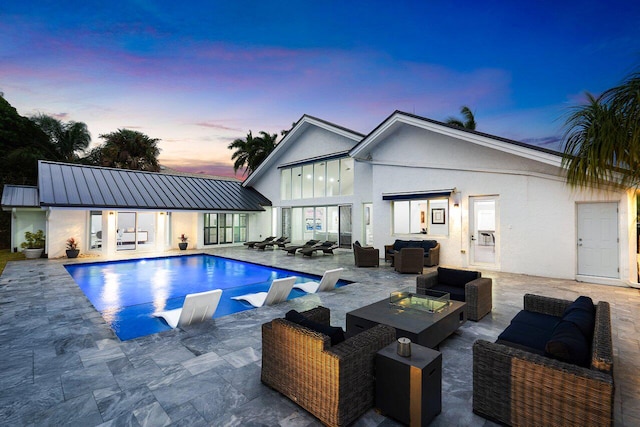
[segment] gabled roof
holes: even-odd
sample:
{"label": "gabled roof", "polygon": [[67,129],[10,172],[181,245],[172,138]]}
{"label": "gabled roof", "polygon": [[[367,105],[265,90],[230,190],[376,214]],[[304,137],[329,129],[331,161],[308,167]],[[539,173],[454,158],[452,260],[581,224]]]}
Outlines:
{"label": "gabled roof", "polygon": [[7,210],[16,207],[39,207],[38,191],[36,186],[5,185],[2,192],[1,205],[3,209]]}
{"label": "gabled roof", "polygon": [[476,144],[539,161],[556,166],[561,166],[562,153],[552,150],[535,146],[485,133],[467,129],[397,110],[386,119],[364,138],[350,151],[349,155],[357,159],[366,160],[375,146],[383,140],[400,125],[407,124]]}
{"label": "gabled roof", "polygon": [[48,207],[115,208],[138,209],[183,210],[263,211],[262,206],[270,206],[271,202],[252,188],[244,188],[239,181],[173,175],[158,173],[39,161],[39,206]]}
{"label": "gabled roof", "polygon": [[289,145],[306,129],[310,126],[316,126],[345,137],[352,140],[356,143],[360,141],[364,136],[363,134],[315,117],[306,114],[301,117],[283,139],[277,144],[275,148],[270,154],[258,167],[252,174],[247,177],[243,184],[244,188],[250,185],[260,176],[271,167],[280,154],[286,150]]}

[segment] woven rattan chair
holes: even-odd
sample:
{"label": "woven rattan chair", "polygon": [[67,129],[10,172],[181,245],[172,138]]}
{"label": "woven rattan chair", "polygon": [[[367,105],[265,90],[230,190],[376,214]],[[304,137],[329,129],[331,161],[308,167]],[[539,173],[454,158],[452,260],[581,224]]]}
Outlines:
{"label": "woven rattan chair", "polygon": [[[475,413],[508,425],[555,426],[611,426],[613,421],[614,386],[613,379],[613,353],[609,304],[602,301],[596,304],[595,328],[591,349],[592,355],[590,368],[581,367],[519,349],[478,339],[473,345],[473,409]],[[565,309],[572,301],[563,300],[527,294],[524,299],[525,310],[561,317]]]}
{"label": "woven rattan chair", "polygon": [[463,291],[464,299],[456,298],[453,293],[450,298],[460,300],[467,303],[467,319],[477,321],[492,311],[492,280],[489,278],[481,278],[481,273],[476,271],[471,271],[448,269],[444,269],[439,267],[437,271],[429,272],[416,278],[416,292],[419,294],[425,294],[427,289],[432,289],[449,292],[449,288],[454,284],[450,283],[444,286],[440,286],[439,275],[439,271],[443,270],[464,272],[464,274],[473,275],[475,279],[464,283],[466,280],[459,284]]}
{"label": "woven rattan chair", "polygon": [[417,273],[419,274],[423,272],[424,250],[421,248],[403,248],[395,254],[394,261],[394,266],[396,272],[403,273]]}
{"label": "woven rattan chair", "polygon": [[[323,423],[330,426],[345,426],[352,422],[373,406],[375,397],[374,380],[374,357],[377,351],[394,341],[395,337],[395,329],[384,325],[377,325],[332,347],[328,336],[280,318],[262,325],[262,382],[283,394],[315,416]],[[318,323],[329,325],[330,313],[328,308],[318,307],[302,313],[305,317]]]}
{"label": "woven rattan chair", "polygon": [[379,250],[372,247],[363,247],[357,242],[352,245],[353,247],[355,262],[355,267],[379,267],[380,257]]}

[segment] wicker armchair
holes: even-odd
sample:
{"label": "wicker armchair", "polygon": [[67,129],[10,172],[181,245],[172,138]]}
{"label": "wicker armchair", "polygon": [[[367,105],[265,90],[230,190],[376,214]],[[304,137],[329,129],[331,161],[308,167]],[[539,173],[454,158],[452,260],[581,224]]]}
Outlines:
{"label": "wicker armchair", "polygon": [[[330,426],[345,426],[352,422],[373,406],[375,397],[374,378],[374,358],[377,351],[394,341],[396,329],[382,324],[362,332],[332,347],[329,336],[325,335],[281,318],[262,325],[262,382],[283,394],[315,416],[323,423]],[[318,323],[329,324],[330,312],[328,308],[318,307],[301,313],[306,317]]]}
{"label": "wicker armchair", "polygon": [[[473,345],[473,410],[477,414],[508,425],[601,426],[611,426],[613,421],[614,386],[613,379],[613,354],[609,303],[602,301],[596,304],[595,328],[591,349],[592,355],[590,368],[581,367],[519,349],[478,339]],[[557,316],[561,316],[570,301],[527,294],[524,298],[524,310]]]}
{"label": "wicker armchair", "polygon": [[[419,294],[425,294],[427,289],[433,289],[450,292],[448,288],[457,287],[461,287],[462,299],[451,293],[451,298],[466,302],[467,306],[467,319],[477,321],[492,311],[492,280],[489,278],[482,278],[480,272],[474,271],[447,269],[439,267],[437,271],[433,271],[416,277],[416,292]],[[439,274],[441,271],[458,273],[462,273],[466,276],[473,276],[473,280],[466,282],[467,278],[457,285],[448,282],[448,286],[443,286],[439,284]]]}
{"label": "wicker armchair", "polygon": [[363,247],[357,242],[352,245],[353,247],[355,262],[355,267],[378,267],[380,260],[379,250],[372,247]]}
{"label": "wicker armchair", "polygon": [[422,273],[423,271],[424,250],[421,248],[403,248],[398,252],[394,254],[394,265],[395,271],[402,273]]}

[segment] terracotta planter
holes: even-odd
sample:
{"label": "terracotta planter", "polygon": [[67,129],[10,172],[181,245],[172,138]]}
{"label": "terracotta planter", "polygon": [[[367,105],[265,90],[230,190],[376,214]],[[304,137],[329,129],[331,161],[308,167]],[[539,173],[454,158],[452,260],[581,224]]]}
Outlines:
{"label": "terracotta planter", "polygon": [[77,249],[68,249],[67,251],[66,249],[66,254],[67,258],[77,258],[79,254],[80,251]]}
{"label": "terracotta planter", "polygon": [[183,242],[179,243],[179,249],[182,250],[186,250],[188,245],[188,243],[187,242],[181,243]]}
{"label": "terracotta planter", "polygon": [[25,248],[24,251],[25,257],[28,259],[36,259],[41,257],[44,250],[44,248],[39,248],[35,249]]}

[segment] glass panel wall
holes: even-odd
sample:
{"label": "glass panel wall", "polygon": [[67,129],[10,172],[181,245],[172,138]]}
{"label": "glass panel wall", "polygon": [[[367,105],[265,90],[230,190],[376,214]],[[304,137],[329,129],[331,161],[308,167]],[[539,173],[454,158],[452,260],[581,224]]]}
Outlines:
{"label": "glass panel wall", "polygon": [[327,240],[335,242],[343,242],[345,247],[350,246],[351,236],[351,205],[336,206],[310,206],[302,208],[298,207],[289,209],[283,209],[282,214],[282,223],[290,222],[291,226],[291,240],[296,243],[305,242],[312,239],[321,240]]}
{"label": "glass panel wall", "polygon": [[100,251],[102,250],[102,211],[90,211],[90,229],[89,231],[90,235],[89,239],[90,245],[90,249]]}
{"label": "glass panel wall", "polygon": [[204,245],[218,244],[217,214],[210,214],[206,213],[208,214],[204,214]]}
{"label": "glass panel wall", "polygon": [[327,240],[326,214],[326,207],[315,207],[315,216],[314,239],[319,240]]}
{"label": "glass panel wall", "polygon": [[329,197],[343,195],[352,195],[354,191],[354,162],[352,158],[344,158],[338,160],[322,161],[289,168],[282,169],[281,174],[281,199],[286,200],[305,199],[323,197]]}
{"label": "glass panel wall", "polygon": [[116,226],[117,237],[116,238],[117,250],[132,250],[148,248],[152,248],[155,246],[156,232],[156,212],[118,212]]}
{"label": "glass panel wall", "polygon": [[334,241],[338,242],[339,226],[339,212],[337,206],[328,206],[327,209],[327,236],[326,240]]}
{"label": "glass panel wall", "polygon": [[247,214],[226,214],[204,213],[204,245],[223,244],[245,242],[247,238]]}

